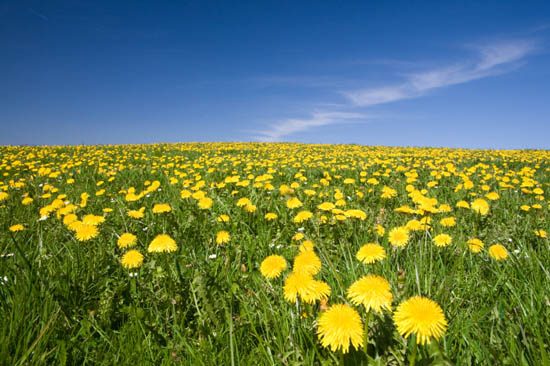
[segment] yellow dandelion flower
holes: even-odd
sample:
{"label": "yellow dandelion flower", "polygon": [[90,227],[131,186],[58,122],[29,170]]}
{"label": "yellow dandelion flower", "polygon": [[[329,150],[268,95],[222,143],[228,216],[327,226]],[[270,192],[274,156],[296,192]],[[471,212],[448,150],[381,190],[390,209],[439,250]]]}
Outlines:
{"label": "yellow dandelion flower", "polygon": [[33,198],[27,197],[25,197],[22,201],[21,203],[24,205],[28,205],[33,202]]}
{"label": "yellow dandelion flower", "polygon": [[408,230],[413,231],[419,231],[423,230],[423,225],[420,221],[415,219],[410,219],[405,226]]}
{"label": "yellow dandelion flower", "polygon": [[309,219],[312,217],[313,217],[313,215],[310,211],[304,210],[305,211],[301,211],[294,217],[293,221],[296,223],[300,223]]}
{"label": "yellow dandelion flower", "polygon": [[463,200],[462,200],[458,202],[457,202],[456,206],[460,208],[470,208],[470,207],[469,203]]}
{"label": "yellow dandelion flower", "polygon": [[230,234],[226,231],[219,231],[216,236],[216,243],[219,245],[221,245],[230,241]]}
{"label": "yellow dandelion flower", "polygon": [[286,201],[286,206],[291,209],[296,208],[303,206],[302,202],[297,198],[295,197],[292,198]]}
{"label": "yellow dandelion flower", "polygon": [[544,230],[535,230],[535,235],[542,238],[546,238],[547,236],[547,232]]}
{"label": "yellow dandelion flower", "polygon": [[305,302],[312,304],[318,301],[327,300],[331,293],[331,289],[329,285],[323,281],[313,280],[312,284],[307,290],[300,294],[301,299]]}
{"label": "yellow dandelion flower", "polygon": [[450,212],[452,210],[450,206],[447,204],[441,204],[439,207],[439,212]]}
{"label": "yellow dandelion flower", "polygon": [[87,225],[92,225],[96,226],[104,222],[105,222],[105,218],[103,216],[99,216],[91,214],[90,214],[83,216],[82,222]]}
{"label": "yellow dandelion flower", "polygon": [[277,219],[278,216],[275,213],[269,212],[263,217],[267,220],[270,221],[276,219]]}
{"label": "yellow dandelion flower", "polygon": [[176,251],[178,247],[176,243],[169,235],[165,234],[159,234],[153,239],[149,245],[148,252],[172,252]]}
{"label": "yellow dandelion flower", "polygon": [[471,209],[478,213],[482,215],[486,215],[487,214],[489,210],[489,206],[487,202],[483,199],[479,198],[479,199],[474,200],[471,205]]}
{"label": "yellow dandelion flower", "polygon": [[448,245],[452,243],[452,238],[450,235],[446,234],[440,234],[436,236],[433,239],[434,244],[439,247],[443,247]]}
{"label": "yellow dandelion flower", "polygon": [[68,229],[74,232],[76,232],[80,227],[80,226],[84,225],[80,220],[74,219],[76,220],[72,220],[67,226]]}
{"label": "yellow dandelion flower", "polygon": [[343,207],[347,205],[345,204],[347,204],[345,200],[341,199],[339,200],[337,200],[335,204],[335,205],[339,207]]}
{"label": "yellow dandelion flower", "polygon": [[307,303],[313,303],[319,300],[325,300],[330,296],[331,290],[329,286],[324,282],[315,280],[309,273],[299,273],[293,272],[285,279],[285,283],[283,287],[284,299],[290,302],[295,302],[298,297]]}
{"label": "yellow dandelion flower", "polygon": [[342,214],[339,214],[335,216],[335,219],[339,221],[344,221],[348,218],[346,216]]}
{"label": "yellow dandelion flower", "polygon": [[153,207],[152,212],[155,213],[166,213],[172,211],[172,209],[170,205],[165,203],[160,203],[162,204],[155,204]]}
{"label": "yellow dandelion flower", "polygon": [[363,338],[363,326],[358,312],[350,306],[346,304],[337,304],[332,306],[327,310],[321,313],[318,323],[318,336],[323,347],[328,348],[334,352],[341,350],[344,354],[348,352],[350,344],[357,350],[361,346]]}
{"label": "yellow dandelion flower", "polygon": [[11,232],[18,232],[24,230],[24,226],[21,224],[17,224],[10,226],[9,229]]}
{"label": "yellow dandelion flower", "polygon": [[330,211],[335,208],[335,205],[333,203],[329,202],[325,202],[318,205],[317,208],[323,211]]}
{"label": "yellow dandelion flower", "polygon": [[228,215],[222,214],[218,216],[217,221],[219,222],[226,223],[230,221],[230,217]]}
{"label": "yellow dandelion flower", "polygon": [[131,210],[127,212],[127,215],[132,218],[137,219],[143,218],[144,217],[144,213],[145,207],[142,207],[138,210]]}
{"label": "yellow dandelion flower", "polygon": [[307,293],[308,289],[314,286],[314,280],[311,274],[305,273],[300,273],[292,272],[285,280],[283,288],[284,299],[290,302],[295,302],[299,294]]}
{"label": "yellow dandelion flower", "polygon": [[187,190],[188,189],[184,189],[180,192],[180,196],[182,199],[186,199],[192,196],[192,195],[191,191]]}
{"label": "yellow dandelion flower", "polygon": [[380,245],[376,243],[367,243],[360,248],[355,257],[360,261],[366,264],[371,264],[386,258],[386,253],[384,248]]}
{"label": "yellow dandelion flower", "polygon": [[456,221],[455,217],[448,217],[440,220],[440,224],[445,227],[452,227],[456,226]]}
{"label": "yellow dandelion flower", "polygon": [[484,245],[484,244],[480,239],[476,238],[473,238],[467,241],[467,243],[468,245],[470,250],[474,253],[478,253],[483,249]]}
{"label": "yellow dandelion flower", "polygon": [[385,234],[385,228],[380,225],[377,224],[375,227],[375,230],[378,236],[384,236]]}
{"label": "yellow dandelion flower", "polygon": [[206,193],[204,191],[198,190],[192,194],[192,198],[196,200],[200,200],[206,196]]}
{"label": "yellow dandelion flower", "polygon": [[203,210],[209,209],[212,207],[213,201],[211,198],[207,197],[204,197],[199,199],[198,204],[199,208]]}
{"label": "yellow dandelion flower", "polygon": [[99,233],[96,225],[81,223],[76,230],[76,239],[79,241],[87,241],[94,238],[98,236]]}
{"label": "yellow dandelion flower", "polygon": [[135,245],[137,241],[137,237],[134,235],[130,233],[123,233],[119,238],[117,242],[118,247],[120,248],[124,248],[131,247]]}
{"label": "yellow dandelion flower", "polygon": [[387,311],[391,311],[392,294],[390,290],[390,285],[387,280],[379,276],[372,274],[370,274],[363,277],[352,284],[347,291],[347,295],[351,302],[356,305],[363,304],[365,307],[368,313],[371,309],[381,314],[384,307]]}
{"label": "yellow dandelion flower", "polygon": [[405,301],[399,305],[394,313],[394,321],[397,327],[398,333],[407,339],[411,334],[415,334],[417,344],[421,344],[430,343],[431,338],[438,339],[442,337],[447,327],[447,322],[440,306],[435,302],[430,299],[420,296],[415,296]]}
{"label": "yellow dandelion flower", "polygon": [[314,248],[314,244],[313,242],[309,240],[305,240],[300,244],[299,249],[300,252],[308,251],[312,251]]}
{"label": "yellow dandelion flower", "polygon": [[299,232],[295,234],[292,238],[293,241],[298,241],[304,238],[304,234]]}
{"label": "yellow dandelion flower", "polygon": [[285,259],[279,255],[270,255],[263,260],[260,266],[260,271],[263,276],[267,278],[275,278],[280,276],[281,272],[287,268],[287,264]]}
{"label": "yellow dandelion flower", "polygon": [[389,234],[389,241],[393,246],[402,247],[406,245],[407,245],[409,238],[409,232],[407,228],[402,226],[403,227],[396,227],[391,230]]}
{"label": "yellow dandelion flower", "polygon": [[491,246],[490,246],[488,250],[491,257],[496,260],[498,261],[506,259],[508,256],[508,252],[505,247],[499,244],[495,244]]}
{"label": "yellow dandelion flower", "polygon": [[347,217],[356,218],[361,220],[365,220],[367,217],[366,213],[361,210],[357,209],[353,209],[345,211],[344,215]]}
{"label": "yellow dandelion flower", "polygon": [[301,252],[294,258],[293,271],[297,273],[305,273],[313,275],[317,274],[321,269],[321,262],[318,256],[311,250]]}
{"label": "yellow dandelion flower", "polygon": [[236,206],[239,207],[244,207],[248,205],[250,205],[253,203],[247,198],[241,198],[237,201]]}
{"label": "yellow dandelion flower", "polygon": [[256,211],[257,207],[255,205],[249,204],[251,205],[246,205],[245,207],[245,211],[250,212],[248,213],[252,213]]}
{"label": "yellow dandelion flower", "polygon": [[143,262],[143,256],[139,251],[135,250],[130,250],[124,254],[121,260],[121,263],[123,267],[130,269],[137,268],[141,266]]}

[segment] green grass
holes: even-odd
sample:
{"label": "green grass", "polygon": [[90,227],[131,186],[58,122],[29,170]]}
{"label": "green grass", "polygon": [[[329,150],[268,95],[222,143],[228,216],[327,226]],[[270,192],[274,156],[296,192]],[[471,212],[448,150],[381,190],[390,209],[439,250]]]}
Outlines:
{"label": "green grass", "polygon": [[[418,347],[417,365],[550,365],[550,240],[534,235],[535,229],[550,231],[548,205],[550,151],[489,151],[280,144],[165,144],[155,145],[32,148],[0,147],[0,191],[10,194],[0,205],[0,274],[0,312],[0,363],[8,365],[164,365],[175,364],[204,365],[331,365],[340,361],[339,354],[322,347],[316,334],[320,305],[285,302],[282,288],[300,244],[291,239],[301,227],[307,239],[312,240],[323,267],[317,278],[329,283],[332,292],[327,304],[348,303],[346,289],[364,274],[375,273],[390,281],[394,307],[416,294],[428,297],[441,305],[449,325],[442,340]],[[414,346],[398,334],[390,312],[372,315],[369,322],[370,354],[354,349],[344,357],[345,364],[409,365]],[[416,206],[407,195],[405,173],[415,168],[419,176],[414,188],[428,189],[426,195],[451,206],[453,212],[432,214],[432,230],[412,233],[406,248],[393,248],[388,241],[388,231],[418,216],[393,212],[402,205]],[[80,203],[83,191],[91,195],[86,206],[75,211],[80,219],[86,214],[106,215],[98,237],[80,243],[54,212],[42,222],[38,211],[63,193],[72,204]],[[316,206],[325,201],[334,202],[335,187],[342,191],[347,209],[358,208],[367,214],[366,220],[335,221],[327,212],[328,223],[322,223]],[[116,245],[118,236],[126,231],[138,235],[137,249],[145,256],[142,267],[126,270],[119,261],[125,251]],[[486,217],[455,206],[459,200],[473,201],[470,191],[484,196],[483,183],[499,194]],[[253,187],[254,179],[244,188],[231,183],[219,188],[210,185],[232,175],[257,176],[271,172],[273,191]],[[278,278],[267,280],[258,271],[262,260],[273,253],[285,257],[290,267]],[[387,259],[367,266],[355,258],[356,251],[366,242],[378,242],[387,249]],[[200,210],[194,198],[180,199],[184,183],[191,187],[199,180],[205,180],[204,192],[215,201],[211,210]],[[169,234],[179,245],[175,253],[147,253],[148,244],[159,233]],[[277,187],[294,182],[301,183],[294,193],[305,205],[299,209],[288,209]],[[161,189],[135,202],[127,202],[121,190],[143,191],[145,181],[159,180]],[[497,242],[507,247],[509,258],[497,262],[489,256],[487,248]],[[545,191],[543,199],[520,189],[526,175]],[[463,179],[458,175],[477,165],[470,175],[474,189],[454,191]],[[430,239],[441,232],[451,235],[454,243],[441,249]],[[481,254],[472,253],[465,242],[475,236],[486,244]],[[302,208],[314,212],[314,218],[298,225],[291,220]],[[252,214],[235,205],[239,198],[248,197],[258,209]],[[214,241],[219,230],[229,231],[232,240],[221,247]],[[171,213],[152,214],[154,203],[170,203]],[[379,198],[384,185],[396,189],[397,197],[390,199]],[[361,170],[381,181],[378,186],[361,182]],[[456,216],[457,226],[446,228],[439,224],[440,218]],[[126,211],[146,207],[143,219],[131,219]],[[42,198],[45,183],[59,190],[49,198]],[[507,188],[499,186],[503,176],[520,181]],[[59,176],[39,175],[39,167],[48,167]],[[382,238],[373,229],[378,222],[387,230]],[[271,222],[263,219],[266,212],[275,212],[279,218]],[[29,206],[21,205],[23,193],[35,199]],[[26,229],[12,234],[8,227],[21,223]],[[522,211],[520,205],[540,204],[542,208]],[[330,186],[319,183],[326,171],[331,177]],[[230,215],[230,223],[217,222],[219,214]],[[355,178],[355,185],[343,185],[344,178]],[[317,196],[306,196],[304,189],[315,189]],[[437,178],[430,175],[432,171],[450,173]],[[438,186],[427,188],[427,183],[436,178]],[[445,167],[450,162],[457,168],[453,173]],[[301,171],[307,182],[293,177]],[[365,320],[365,310],[355,307]],[[170,185],[171,176],[179,180]],[[104,188],[103,196],[94,194]]]}

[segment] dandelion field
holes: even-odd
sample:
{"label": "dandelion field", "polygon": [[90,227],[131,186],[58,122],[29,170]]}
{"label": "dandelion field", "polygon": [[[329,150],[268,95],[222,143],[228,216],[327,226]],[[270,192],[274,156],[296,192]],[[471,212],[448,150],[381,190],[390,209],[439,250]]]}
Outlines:
{"label": "dandelion field", "polygon": [[188,365],[356,365],[550,365],[550,256],[549,229],[550,152],[376,147],[369,146],[236,143],[172,144],[103,146],[0,147],[0,362],[7,365],[82,365],[87,364]]}

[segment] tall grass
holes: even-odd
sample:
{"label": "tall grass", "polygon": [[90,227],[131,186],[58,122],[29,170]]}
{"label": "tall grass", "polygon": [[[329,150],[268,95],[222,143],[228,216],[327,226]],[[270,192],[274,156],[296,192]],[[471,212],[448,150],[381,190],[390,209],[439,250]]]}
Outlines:
{"label": "tall grass", "polygon": [[[363,274],[374,273],[387,279],[392,286],[393,307],[415,294],[429,297],[441,306],[450,325],[440,341],[418,349],[417,364],[497,365],[545,365],[550,363],[550,247],[548,239],[535,235],[535,230],[548,230],[549,151],[496,151],[283,144],[164,144],[156,145],[73,147],[1,147],[0,190],[10,195],[0,203],[0,363],[8,365],[83,365],[87,364],[158,365],[179,364],[202,365],[318,365],[339,363],[339,355],[319,345],[316,322],[323,305],[285,302],[282,287],[291,267],[278,278],[268,280],[259,273],[260,262],[270,254],[281,254],[291,266],[300,244],[291,238],[299,231],[312,241],[323,265],[319,277],[333,289],[327,305],[347,302],[346,289]],[[374,314],[369,321],[369,353],[354,349],[343,358],[346,364],[407,365],[410,361],[412,343],[398,334],[390,313]],[[416,208],[406,190],[406,173],[414,170],[419,174],[412,186],[428,191],[424,194],[452,207],[452,212],[428,214],[433,219],[430,229],[413,233],[406,248],[394,248],[388,240],[388,231],[422,215],[397,213],[393,209],[405,205]],[[63,200],[77,205],[83,192],[90,194],[87,204],[76,211],[79,218],[90,213],[106,216],[98,237],[80,243],[54,212],[41,221],[39,211],[61,194],[67,195]],[[116,247],[118,236],[126,231],[138,236],[137,248],[145,257],[142,267],[126,270],[119,261],[125,250]],[[317,204],[333,201],[336,187],[344,194],[345,209],[358,208],[368,214],[366,219],[335,220],[332,213],[319,212]],[[375,264],[364,265],[355,258],[356,251],[366,242],[377,242],[386,248],[388,258]],[[490,202],[490,212],[485,216],[455,206],[459,200],[471,201],[491,191],[499,192],[500,198]],[[191,189],[199,180],[206,182],[202,190],[215,201],[210,210],[200,210],[194,198],[179,198],[182,188]],[[159,233],[169,234],[179,245],[174,253],[147,253],[148,244]],[[300,225],[292,221],[298,210],[285,207],[289,196],[297,196],[315,217]],[[124,199],[130,186],[140,192],[157,179],[161,188],[132,203]],[[507,247],[509,258],[497,262],[488,255],[487,248],[497,242]],[[451,235],[454,243],[444,248],[435,247],[431,238],[441,232]],[[482,253],[472,253],[465,242],[474,236],[486,243]],[[274,190],[254,186],[254,178],[269,173]],[[234,204],[240,197],[248,197],[257,208],[252,214]],[[246,187],[231,183],[215,186],[234,174],[251,181]],[[463,173],[468,173],[475,187],[455,191]],[[534,182],[528,191],[540,186],[545,192],[541,195],[521,191],[527,176]],[[216,245],[216,233],[222,229],[232,234],[230,243]],[[172,212],[152,214],[154,203],[170,203]],[[380,197],[383,185],[396,189],[397,197],[386,200]],[[132,220],[126,212],[144,206],[145,217]],[[299,183],[293,194],[281,195],[279,186]],[[440,218],[456,216],[457,226],[441,227]],[[23,223],[25,230],[11,233],[10,226]],[[27,206],[21,203],[24,193],[35,200]],[[378,223],[387,230],[380,238],[374,228]],[[221,213],[231,216],[227,224],[216,220]],[[268,211],[279,216],[271,222],[263,218]],[[365,183],[372,176],[379,180],[378,186]],[[355,178],[353,185],[342,184],[345,178]],[[331,179],[326,186],[319,181],[328,175]],[[426,184],[434,179],[439,183],[429,189]],[[500,185],[508,175],[510,188]],[[315,195],[307,196],[305,189],[315,190]],[[46,183],[57,191],[44,191]],[[360,307],[356,307],[363,318],[367,315]],[[306,179],[295,178],[301,172]]]}

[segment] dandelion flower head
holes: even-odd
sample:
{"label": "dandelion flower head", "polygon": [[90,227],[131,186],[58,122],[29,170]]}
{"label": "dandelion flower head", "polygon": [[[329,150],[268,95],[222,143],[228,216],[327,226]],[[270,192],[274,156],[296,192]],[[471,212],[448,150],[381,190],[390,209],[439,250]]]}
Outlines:
{"label": "dandelion flower head", "polygon": [[356,254],[356,258],[360,261],[366,264],[371,264],[386,258],[386,253],[384,248],[380,245],[376,243],[369,243],[362,246]]}
{"label": "dandelion flower head", "polygon": [[275,278],[280,276],[281,272],[287,268],[287,264],[285,259],[279,255],[270,255],[263,260],[260,266],[260,271],[263,276],[267,278]]}
{"label": "dandelion flower head", "polygon": [[356,350],[361,346],[363,337],[363,326],[358,312],[350,306],[346,304],[337,304],[332,306],[322,313],[318,321],[318,336],[323,347],[329,348],[334,352],[341,350],[344,354],[349,352],[350,343]]}
{"label": "dandelion flower head", "polygon": [[421,344],[430,343],[431,338],[438,339],[442,337],[447,327],[447,322],[440,306],[435,302],[425,297],[419,296],[415,296],[405,301],[398,306],[394,313],[394,321],[397,327],[398,333],[407,339],[411,334],[415,334],[417,344]]}
{"label": "dandelion flower head", "polygon": [[365,306],[368,313],[371,309],[381,314],[383,308],[391,312],[391,307],[392,295],[389,282],[385,279],[379,276],[372,274],[370,274],[363,277],[352,284],[347,291],[347,295],[353,304],[357,305],[361,304]]}

